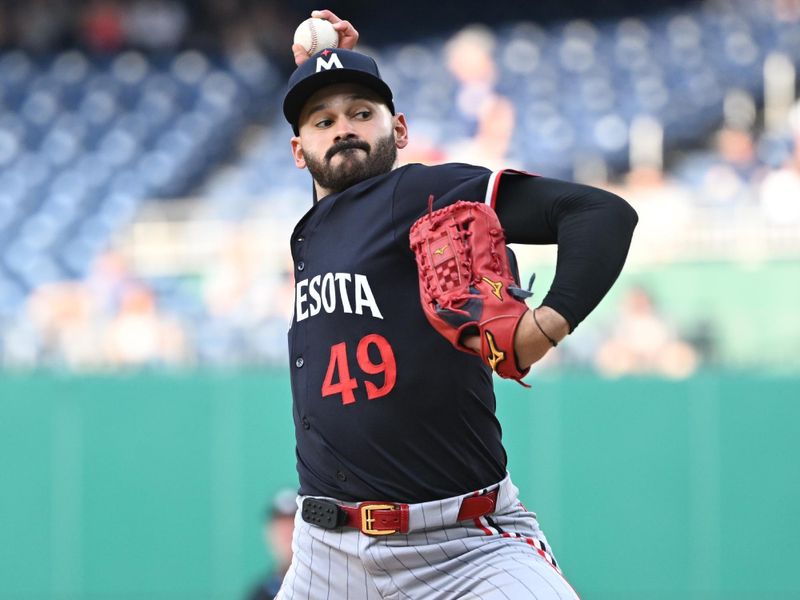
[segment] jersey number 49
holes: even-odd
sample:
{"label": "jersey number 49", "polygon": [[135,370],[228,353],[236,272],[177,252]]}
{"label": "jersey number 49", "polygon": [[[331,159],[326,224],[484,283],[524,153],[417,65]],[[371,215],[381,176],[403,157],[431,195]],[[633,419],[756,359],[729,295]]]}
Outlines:
{"label": "jersey number 49", "polygon": [[[368,334],[359,341],[356,351],[356,362],[363,373],[370,375],[384,375],[383,382],[380,386],[369,380],[363,381],[368,399],[372,400],[386,395],[392,390],[396,382],[396,363],[393,351],[388,341],[382,336],[378,334]],[[355,377],[351,377],[348,358],[348,349],[345,341],[332,346],[327,371],[322,385],[321,392],[323,397],[341,394],[343,405],[355,403],[354,391],[360,385]],[[370,355],[370,346],[375,346],[380,357],[379,363],[372,362]]]}

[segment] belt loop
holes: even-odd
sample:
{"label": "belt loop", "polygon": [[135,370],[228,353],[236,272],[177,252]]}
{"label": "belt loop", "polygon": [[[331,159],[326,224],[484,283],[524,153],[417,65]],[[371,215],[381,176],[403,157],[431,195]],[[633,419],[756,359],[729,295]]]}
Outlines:
{"label": "belt loop", "polygon": [[497,494],[496,489],[484,494],[467,497],[463,499],[458,513],[457,520],[460,521],[481,517],[494,512],[496,508]]}

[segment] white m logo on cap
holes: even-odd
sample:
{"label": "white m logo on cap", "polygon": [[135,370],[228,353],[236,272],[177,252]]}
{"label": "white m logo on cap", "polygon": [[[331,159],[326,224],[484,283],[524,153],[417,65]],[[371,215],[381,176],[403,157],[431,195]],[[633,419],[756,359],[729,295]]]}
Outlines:
{"label": "white m logo on cap", "polygon": [[330,59],[326,60],[323,55],[317,58],[316,69],[317,73],[324,69],[325,70],[329,70],[334,67],[339,68],[344,68],[340,61],[336,53],[331,53]]}

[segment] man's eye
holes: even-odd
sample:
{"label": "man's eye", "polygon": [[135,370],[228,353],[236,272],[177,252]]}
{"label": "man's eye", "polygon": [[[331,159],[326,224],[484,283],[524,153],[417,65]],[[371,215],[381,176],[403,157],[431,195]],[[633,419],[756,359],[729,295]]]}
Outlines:
{"label": "man's eye", "polygon": [[333,120],[329,119],[322,119],[316,123],[316,127],[327,127],[331,125]]}
{"label": "man's eye", "polygon": [[371,115],[371,111],[369,110],[363,110],[356,113],[356,117],[360,119],[364,120],[368,119]]}

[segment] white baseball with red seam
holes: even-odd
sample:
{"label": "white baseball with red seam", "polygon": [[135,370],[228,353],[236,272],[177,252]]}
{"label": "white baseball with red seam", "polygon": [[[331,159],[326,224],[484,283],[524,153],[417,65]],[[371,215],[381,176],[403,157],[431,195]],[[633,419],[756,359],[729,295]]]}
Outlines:
{"label": "white baseball with red seam", "polygon": [[328,20],[317,18],[309,18],[302,22],[295,31],[294,38],[294,43],[302,45],[308,54],[312,55],[321,50],[327,48],[334,48],[338,46],[339,37],[337,32]]}

